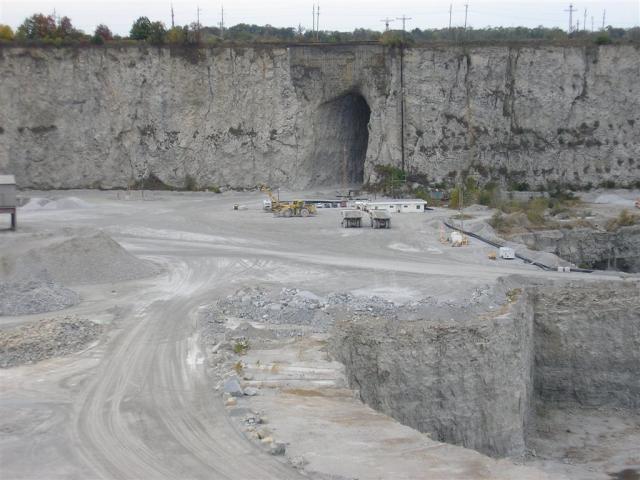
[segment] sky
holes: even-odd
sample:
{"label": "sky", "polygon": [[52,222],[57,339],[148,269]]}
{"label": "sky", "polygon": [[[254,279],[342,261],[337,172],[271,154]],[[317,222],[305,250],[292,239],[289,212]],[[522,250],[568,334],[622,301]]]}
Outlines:
{"label": "sky", "polygon": [[[406,22],[407,29],[448,27],[450,5],[452,8],[452,26],[463,26],[465,17],[465,3],[468,3],[468,25],[477,28],[489,26],[539,26],[569,28],[569,1],[553,0],[373,0],[320,0],[320,29],[350,31],[355,28],[384,29],[383,19],[405,16],[412,18]],[[0,0],[0,24],[7,24],[15,28],[30,14],[43,12],[69,16],[76,27],[91,33],[100,22],[108,25],[114,33],[126,35],[135,19],[142,15],[171,25],[171,0],[117,0],[109,1],[87,0]],[[279,27],[296,27],[300,24],[306,28],[311,29],[314,0],[225,0],[224,4],[225,26],[243,23],[268,24]],[[640,25],[640,0],[574,0],[573,26],[579,21],[582,29],[586,10],[587,28],[591,29],[592,21],[596,29],[601,27],[603,12],[606,8],[606,24],[626,28]],[[220,23],[222,0],[173,0],[176,25],[183,25],[195,21],[199,6],[201,24],[208,26]],[[395,19],[390,28],[401,28],[402,21]]]}

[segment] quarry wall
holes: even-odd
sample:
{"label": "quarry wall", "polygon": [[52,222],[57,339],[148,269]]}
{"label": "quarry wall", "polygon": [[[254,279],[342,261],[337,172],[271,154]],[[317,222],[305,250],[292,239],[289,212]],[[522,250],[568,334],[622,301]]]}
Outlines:
{"label": "quarry wall", "polygon": [[518,299],[506,311],[482,317],[456,321],[360,319],[346,319],[336,323],[330,344],[332,355],[345,365],[350,385],[358,389],[364,402],[405,424],[431,435],[434,439],[475,449],[492,456],[519,455],[525,452],[528,435],[535,420],[535,406],[538,402],[587,406],[610,406],[624,408],[639,408],[640,384],[637,373],[640,360],[640,285],[637,281],[619,282],[574,282],[542,286],[530,286],[522,291],[513,290],[509,297]]}
{"label": "quarry wall", "polygon": [[337,323],[331,345],[332,354],[345,365],[350,385],[359,390],[361,399],[371,406],[420,431],[429,433],[433,439],[465,446],[493,456],[517,455],[525,450],[525,436],[529,422],[533,386],[531,372],[533,363],[532,336],[533,312],[529,302],[520,301],[505,315],[448,322],[424,320],[407,322],[382,319],[347,320]]}
{"label": "quarry wall", "polygon": [[[566,47],[554,46],[436,46],[405,49],[402,61],[404,83],[400,75],[401,51],[380,45],[304,45],[188,49],[144,47],[48,48],[0,47],[0,171],[15,173],[21,187],[58,188],[86,187],[119,188],[153,175],[169,185],[252,187],[262,183],[297,188],[365,182],[373,177],[375,164],[402,165],[402,143],[406,168],[435,180],[451,178],[460,170],[471,170],[481,177],[528,183],[532,187],[552,181],[582,185],[614,182],[620,186],[640,180],[640,51],[635,45]],[[404,89],[404,117],[400,114]]]}
{"label": "quarry wall", "polygon": [[534,250],[549,252],[582,267],[604,270],[616,270],[633,273],[640,272],[640,225],[620,227],[618,230],[611,232],[586,228],[541,231],[531,232],[514,236],[512,240],[521,243]]}
{"label": "quarry wall", "polygon": [[533,293],[535,358],[534,375],[535,390],[542,401],[563,403],[572,402],[590,406],[608,406],[634,408],[640,408],[640,377],[638,373],[640,366],[640,284],[636,282],[599,283],[587,288],[579,283],[572,283],[551,287],[537,287]]}

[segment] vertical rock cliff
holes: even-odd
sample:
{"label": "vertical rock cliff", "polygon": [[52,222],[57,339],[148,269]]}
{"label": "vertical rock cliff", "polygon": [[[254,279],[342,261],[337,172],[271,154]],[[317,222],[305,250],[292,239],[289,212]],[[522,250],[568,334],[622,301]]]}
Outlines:
{"label": "vertical rock cliff", "polygon": [[[400,51],[380,45],[322,45],[178,49],[143,47],[49,48],[2,47],[0,53],[0,170],[15,173],[22,187],[59,188],[82,187],[122,187],[153,175],[165,183],[180,187],[187,181],[202,186],[252,187],[261,183],[297,187],[359,183],[370,179],[377,164],[401,165],[403,144],[407,169],[440,181],[468,169],[483,177],[529,183],[532,187],[552,181],[582,185],[610,182],[625,184],[640,181],[640,50],[633,46],[579,47],[540,46],[426,47],[407,49],[403,54],[404,86],[400,81]],[[405,106],[403,119],[400,108],[403,89]]]}

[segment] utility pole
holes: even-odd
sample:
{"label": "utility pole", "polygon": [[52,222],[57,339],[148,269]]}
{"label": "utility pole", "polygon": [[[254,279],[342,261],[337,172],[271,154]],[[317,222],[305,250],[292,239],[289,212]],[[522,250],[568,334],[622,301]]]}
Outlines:
{"label": "utility pole", "polygon": [[320,5],[319,2],[317,7],[316,14],[316,41],[318,41],[319,37],[319,27],[320,9]]}
{"label": "utility pole", "polygon": [[313,4],[312,19],[313,24],[312,31],[312,40],[314,36],[315,38],[316,24],[316,18],[315,3]]}
{"label": "utility pole", "polygon": [[450,4],[449,15],[449,31],[451,31],[452,25],[452,4]]}
{"label": "utility pole", "polygon": [[172,29],[175,28],[174,13],[173,5],[171,2],[171,21]]}
{"label": "utility pole", "polygon": [[606,30],[605,29],[605,22],[606,14],[606,10],[607,9],[603,10],[602,23],[602,31]]}
{"label": "utility pole", "polygon": [[580,30],[580,22],[578,18],[576,26],[576,32],[579,32]]}
{"label": "utility pole", "polygon": [[573,12],[577,11],[577,9],[574,9],[573,4],[570,4],[568,9],[565,9],[565,12],[569,12],[569,27],[568,32],[569,34],[572,33],[573,29],[573,22],[572,20]]}
{"label": "utility pole", "polygon": [[224,20],[224,7],[222,3],[221,8],[221,14],[220,29],[221,39],[224,39],[224,27],[225,29]]}
{"label": "utility pole", "polygon": [[389,31],[389,24],[393,22],[395,20],[387,18],[384,19],[380,21],[384,23],[385,23],[385,31]]}
{"label": "utility pole", "polygon": [[402,22],[402,26],[403,34],[402,36],[403,40],[403,44],[405,40],[406,22],[407,21],[413,19],[410,17],[406,17],[406,15],[401,16],[403,17],[399,17],[395,19],[403,21]]}
{"label": "utility pole", "polygon": [[468,9],[469,3],[465,4],[465,14],[464,29],[466,33],[467,28],[468,10]]}
{"label": "utility pole", "polygon": [[200,8],[201,7],[197,6],[197,13],[196,32],[196,40],[199,45],[200,42]]}
{"label": "utility pole", "polygon": [[591,16],[591,30],[593,33],[594,29],[594,16]]}
{"label": "utility pole", "polygon": [[585,7],[584,12],[584,17],[583,26],[583,30],[586,31],[587,27],[587,10]]}

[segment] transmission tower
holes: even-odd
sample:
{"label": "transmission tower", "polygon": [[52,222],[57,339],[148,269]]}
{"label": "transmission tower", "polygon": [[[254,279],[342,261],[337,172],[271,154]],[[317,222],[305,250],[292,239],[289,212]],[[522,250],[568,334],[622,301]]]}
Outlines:
{"label": "transmission tower", "polygon": [[381,20],[381,22],[385,23],[385,31],[389,31],[389,24],[393,22],[395,20],[387,18]]}
{"label": "transmission tower", "polygon": [[395,19],[400,20],[402,21],[403,39],[403,43],[405,39],[406,23],[407,21],[413,19],[410,17],[406,17],[406,15],[401,16],[403,17],[399,17]]}
{"label": "transmission tower", "polygon": [[575,12],[578,10],[573,7],[573,4],[570,4],[568,9],[564,9],[566,10],[564,11],[569,13],[569,26],[568,33],[572,33],[573,29],[573,12]]}

